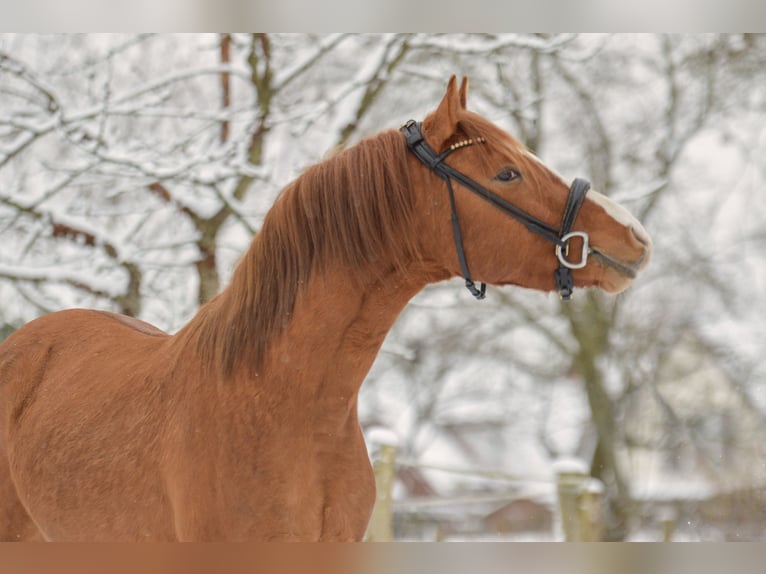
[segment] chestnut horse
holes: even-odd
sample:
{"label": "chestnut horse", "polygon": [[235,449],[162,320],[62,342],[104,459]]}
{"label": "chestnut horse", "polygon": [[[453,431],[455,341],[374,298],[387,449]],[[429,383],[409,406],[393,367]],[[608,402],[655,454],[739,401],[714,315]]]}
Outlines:
{"label": "chestnut horse", "polygon": [[[437,110],[420,123],[380,133],[312,167],[284,189],[235,270],[230,284],[174,336],[141,321],[103,311],[69,310],[43,316],[15,332],[0,347],[0,533],[4,539],[166,541],[251,540],[355,541],[363,537],[375,498],[374,480],[357,416],[357,393],[389,329],[408,301],[428,284],[463,275],[480,297],[468,273],[488,284],[566,291],[553,276],[562,271],[578,287],[597,286],[609,292],[623,291],[649,259],[651,241],[639,222],[613,202],[580,184],[577,194],[515,139],[466,107],[467,83],[452,78]],[[567,254],[570,242],[577,253]]]}

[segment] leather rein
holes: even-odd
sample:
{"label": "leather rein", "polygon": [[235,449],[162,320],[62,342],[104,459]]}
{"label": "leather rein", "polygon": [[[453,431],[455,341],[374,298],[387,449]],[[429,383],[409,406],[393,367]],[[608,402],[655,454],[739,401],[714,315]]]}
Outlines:
{"label": "leather rein", "polygon": [[[570,301],[574,288],[572,270],[584,267],[590,253],[588,233],[571,230],[591,184],[586,179],[576,178],[571,185],[559,228],[554,227],[527,213],[447,164],[444,160],[453,152],[474,143],[470,140],[452,146],[440,154],[428,145],[423,136],[420,123],[410,119],[401,129],[404,134],[408,148],[419,160],[437,175],[444,180],[447,185],[452,213],[453,233],[459,262],[466,287],[474,297],[480,300],[485,298],[487,284],[483,283],[477,288],[470,274],[463,245],[452,182],[454,180],[512,218],[520,222],[530,231],[553,243],[555,247],[554,252],[559,264],[554,273],[555,286],[562,300]],[[570,240],[575,237],[581,238],[583,244],[580,259],[574,262],[568,260]]]}

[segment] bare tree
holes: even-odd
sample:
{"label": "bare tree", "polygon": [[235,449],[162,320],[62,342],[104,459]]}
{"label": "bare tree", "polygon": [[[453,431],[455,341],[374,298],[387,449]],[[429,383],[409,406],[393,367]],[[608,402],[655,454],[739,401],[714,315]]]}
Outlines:
{"label": "bare tree", "polygon": [[[361,396],[366,419],[400,428],[409,458],[420,458],[457,403],[502,406],[507,417],[536,427],[531,438],[550,459],[566,454],[550,435],[554,423],[524,412],[542,403],[560,381],[581,385],[591,412],[588,435],[575,454],[590,458],[592,474],[606,482],[610,511],[609,538],[621,539],[630,528],[635,499],[623,452],[635,437],[624,429],[640,393],[649,388],[664,410],[668,437],[677,429],[702,452],[704,437],[665,390],[677,342],[692,333],[696,350],[728,374],[743,409],[763,418],[754,392],[766,369],[760,353],[723,334],[723,315],[743,330],[763,334],[751,315],[762,284],[764,203],[755,192],[766,178],[762,139],[764,131],[763,61],[766,45],[763,35],[693,35],[391,34],[359,35],[220,34],[172,36],[166,35],[0,36],[0,298],[0,322],[16,324],[41,312],[74,305],[106,307],[174,329],[220,290],[236,258],[259,227],[279,188],[330,150],[430,111],[450,73],[466,73],[472,82],[471,106],[511,131],[562,174],[587,176],[597,189],[625,203],[655,235],[655,260],[634,288],[617,298],[581,292],[572,304],[562,305],[552,298],[516,290],[492,290],[490,300],[478,305],[450,283],[430,289],[408,307],[392,332]],[[755,278],[752,285],[730,279],[744,268]],[[733,181],[731,163],[742,162],[744,173]]]}

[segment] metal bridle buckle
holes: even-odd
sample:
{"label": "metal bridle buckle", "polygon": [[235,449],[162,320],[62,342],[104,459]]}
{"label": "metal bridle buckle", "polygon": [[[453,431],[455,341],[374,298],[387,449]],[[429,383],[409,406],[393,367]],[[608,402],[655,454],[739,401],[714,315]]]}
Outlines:
{"label": "metal bridle buckle", "polygon": [[[562,244],[557,244],[555,247],[555,253],[561,265],[570,269],[579,269],[585,267],[587,263],[587,258],[591,251],[589,247],[589,238],[587,232],[575,231],[566,234],[560,238],[566,250],[562,251]],[[581,257],[579,262],[572,263],[566,258],[569,253],[569,241],[574,237],[580,237],[583,242]]]}

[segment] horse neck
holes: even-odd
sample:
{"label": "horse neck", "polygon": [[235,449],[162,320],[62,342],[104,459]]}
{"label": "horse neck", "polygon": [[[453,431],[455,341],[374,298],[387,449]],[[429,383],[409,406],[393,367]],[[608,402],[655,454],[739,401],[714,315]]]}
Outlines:
{"label": "horse neck", "polygon": [[[381,263],[381,269],[368,271],[363,276],[341,265],[329,266],[326,270],[312,272],[297,294],[289,319],[282,327],[268,334],[247,332],[255,324],[247,319],[259,311],[248,307],[239,296],[243,286],[236,283],[259,273],[235,273],[232,284],[217,297],[203,307],[189,325],[178,334],[182,346],[197,356],[209,378],[225,378],[227,384],[262,391],[266,389],[274,396],[290,395],[297,400],[309,399],[309,404],[332,402],[354,409],[358,391],[392,325],[409,300],[428,284],[445,278],[443,270],[421,264],[400,268]],[[256,365],[251,362],[252,348],[245,342],[268,337],[268,343],[262,358]],[[227,358],[233,369],[227,373],[225,354],[210,349],[236,349],[236,356]],[[242,341],[226,341],[235,331]]]}
{"label": "horse neck", "polygon": [[334,381],[348,390],[358,388],[394,320],[410,298],[431,281],[447,278],[443,270],[428,270],[423,262],[423,238],[411,230],[419,229],[418,214],[428,211],[415,204],[421,196],[411,185],[409,163],[417,161],[408,156],[401,133],[390,131],[365,141],[312,168],[286,188],[265,219],[264,224],[235,271],[230,285],[221,295],[201,310],[188,332],[197,335],[199,354],[211,373],[218,372],[226,379],[237,377],[246,380],[256,377],[281,384],[282,379],[293,379],[306,388]]}
{"label": "horse neck", "polygon": [[312,277],[297,299],[289,324],[270,348],[265,361],[266,374],[275,374],[274,380],[285,378],[289,384],[299,385],[302,391],[317,397],[354,399],[382,344],[397,317],[410,299],[426,285],[426,280],[393,271],[362,284],[356,282],[339,268]]}

